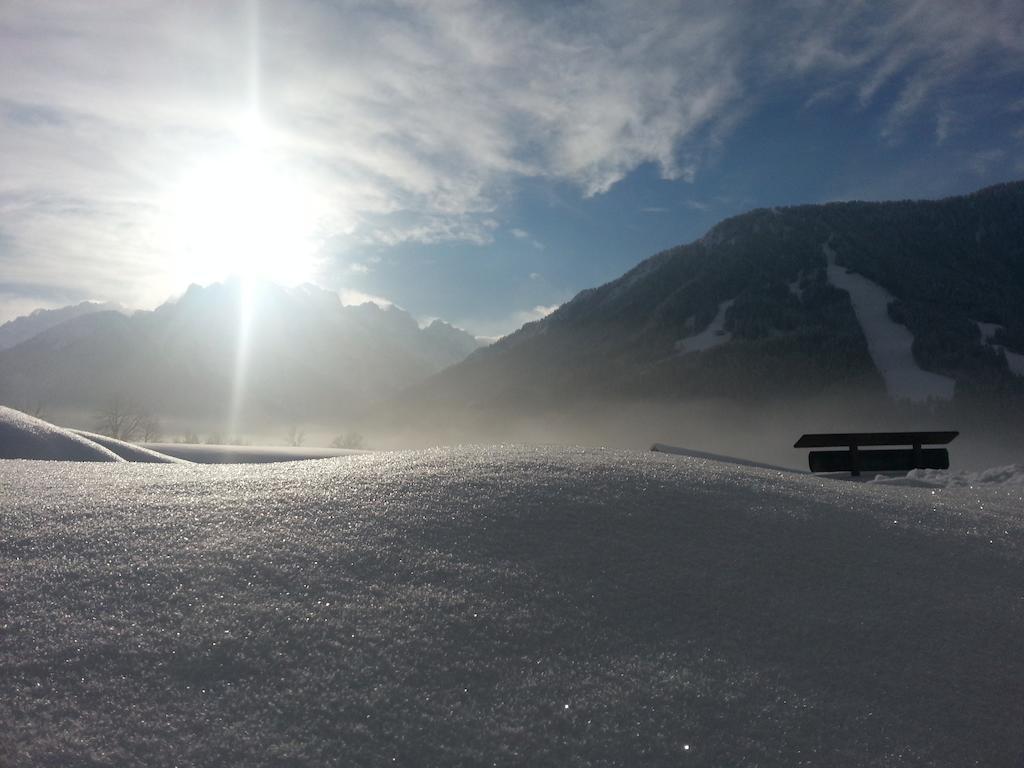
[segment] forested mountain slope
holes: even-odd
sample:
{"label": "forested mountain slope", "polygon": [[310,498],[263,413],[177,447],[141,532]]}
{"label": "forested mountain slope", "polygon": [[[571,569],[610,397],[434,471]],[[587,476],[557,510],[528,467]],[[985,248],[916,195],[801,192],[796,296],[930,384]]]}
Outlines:
{"label": "forested mountain slope", "polygon": [[0,353],[0,402],[23,407],[38,403],[48,408],[98,408],[115,396],[130,399],[156,415],[192,418],[223,418],[234,407],[256,419],[299,420],[347,415],[411,382],[418,381],[465,357],[479,345],[470,334],[438,321],[424,329],[404,310],[370,304],[343,307],[337,294],[310,286],[288,289],[269,284],[248,288],[236,281],[202,287],[193,285],[183,296],[147,313],[98,312],[69,320]]}
{"label": "forested mountain slope", "polygon": [[877,329],[867,328],[848,291],[838,286],[828,264],[860,276],[885,300],[882,321],[908,329],[908,364],[949,380],[948,396],[958,399],[1017,399],[1023,392],[1020,364],[1024,344],[1024,182],[989,187],[971,195],[935,201],[851,202],[757,210],[723,221],[699,241],[659,253],[610,283],[582,292],[546,318],[528,325],[406,394],[408,401],[490,406],[560,404],[584,397],[664,398],[723,397],[746,401],[813,396],[852,391],[891,400],[895,397],[874,345],[888,341]]}

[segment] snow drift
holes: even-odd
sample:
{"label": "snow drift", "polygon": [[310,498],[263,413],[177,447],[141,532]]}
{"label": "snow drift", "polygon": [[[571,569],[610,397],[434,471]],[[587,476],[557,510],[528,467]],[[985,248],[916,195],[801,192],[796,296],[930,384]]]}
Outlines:
{"label": "snow drift", "polygon": [[17,459],[63,461],[83,461],[165,463],[188,463],[183,460],[114,438],[85,431],[63,428],[11,408],[0,406],[0,459]]}
{"label": "snow drift", "polygon": [[297,446],[277,446],[221,445],[178,443],[148,443],[143,447],[159,455],[173,456],[182,461],[209,464],[275,463],[330,458],[365,453],[363,450]]}
{"label": "snow drift", "polygon": [[186,459],[175,457],[138,445],[107,436],[81,430],[68,430],[74,433],[108,449],[127,461],[146,463],[189,463]]}
{"label": "snow drift", "polygon": [[902,477],[887,477],[879,474],[871,483],[880,484],[913,486],[933,488],[991,486],[999,485],[1024,487],[1024,465],[1008,465],[975,472],[953,472],[948,470],[920,469],[912,470]]}
{"label": "snow drift", "polygon": [[290,464],[222,466],[0,462],[0,763],[18,765],[571,765],[1016,765],[1022,753],[1024,533],[1019,486],[927,489],[856,484],[688,457],[620,451],[508,447],[372,454]]}
{"label": "snow drift", "polygon": [[0,406],[0,459],[18,459],[119,462],[124,460],[114,452],[87,438],[11,408]]}

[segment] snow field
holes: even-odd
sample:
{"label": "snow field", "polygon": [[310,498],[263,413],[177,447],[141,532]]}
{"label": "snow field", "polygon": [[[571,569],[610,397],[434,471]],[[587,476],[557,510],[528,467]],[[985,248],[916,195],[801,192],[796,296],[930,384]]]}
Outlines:
{"label": "snow field", "polygon": [[1021,653],[1024,533],[1020,487],[928,489],[860,485],[694,458],[622,451],[496,447],[366,455],[289,464],[225,466],[0,462],[0,758],[10,765],[638,765],[1013,765],[1024,751],[1024,657]]}

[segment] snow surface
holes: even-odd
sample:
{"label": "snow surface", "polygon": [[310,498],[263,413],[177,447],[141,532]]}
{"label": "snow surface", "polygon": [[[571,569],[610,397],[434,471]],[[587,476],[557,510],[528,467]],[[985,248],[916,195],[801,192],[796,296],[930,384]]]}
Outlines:
{"label": "snow surface", "polygon": [[755,461],[747,459],[702,451],[660,443],[654,443],[650,450],[654,452],[684,456],[700,459],[706,459],[749,467],[756,467],[782,471],[804,473],[804,471]]}
{"label": "snow surface", "polygon": [[1019,485],[927,489],[840,483],[806,475],[647,452],[499,447],[370,454],[302,463],[224,466],[0,461],[0,765],[470,765],[917,766],[1016,765],[1022,756],[1024,596],[1024,493]]}
{"label": "snow surface", "polygon": [[711,349],[727,342],[731,339],[731,333],[724,330],[726,313],[736,300],[731,299],[721,303],[715,317],[706,329],[697,334],[678,340],[675,344],[675,348],[678,354],[684,354]]}
{"label": "snow surface", "polygon": [[43,420],[4,406],[0,406],[0,459],[16,459],[117,462],[124,461],[116,453],[82,436],[56,426]]}
{"label": "snow surface", "polygon": [[836,264],[834,250],[827,243],[822,247],[827,258],[827,276],[832,285],[848,293],[858,320],[865,335],[872,360],[884,379],[889,396],[894,399],[904,399],[912,401],[925,401],[931,398],[948,400],[953,398],[955,382],[952,378],[925,371],[918,366],[912,354],[913,335],[906,327],[892,320],[888,314],[888,306],[894,299],[885,289],[875,283]]}
{"label": "snow surface", "polygon": [[108,449],[127,461],[150,463],[187,463],[184,459],[178,458],[138,445],[103,435],[81,430],[71,429],[69,431]]}
{"label": "snow surface", "polygon": [[976,472],[952,472],[948,470],[920,469],[911,470],[905,476],[897,477],[878,475],[870,482],[878,484],[899,485],[938,488],[1006,485],[1024,487],[1024,465],[1007,465]]}

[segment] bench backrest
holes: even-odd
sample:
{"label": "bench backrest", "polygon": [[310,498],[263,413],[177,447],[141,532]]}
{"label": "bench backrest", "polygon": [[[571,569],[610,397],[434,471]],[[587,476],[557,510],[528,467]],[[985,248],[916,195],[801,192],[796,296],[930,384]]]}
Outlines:
{"label": "bench backrest", "polygon": [[[959,435],[957,431],[854,433],[804,434],[793,446],[798,448],[821,447],[845,447],[846,450],[810,452],[808,459],[810,472],[849,472],[858,476],[862,471],[877,472],[908,471],[914,469],[949,469],[949,457],[946,449],[925,449],[923,445],[947,444]],[[909,448],[893,448],[881,450],[861,450],[860,446],[883,446],[887,445],[910,446]]]}
{"label": "bench backrest", "polygon": [[949,443],[958,436],[959,431],[919,431],[917,432],[885,432],[851,433],[805,434],[794,444],[794,448],[808,448],[848,446],[887,446],[942,445]]}

